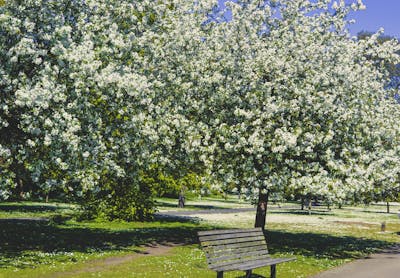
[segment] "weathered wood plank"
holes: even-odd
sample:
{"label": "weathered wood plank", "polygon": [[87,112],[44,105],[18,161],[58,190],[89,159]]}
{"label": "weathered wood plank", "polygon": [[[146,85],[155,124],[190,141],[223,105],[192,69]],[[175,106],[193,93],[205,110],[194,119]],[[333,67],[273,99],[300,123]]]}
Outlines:
{"label": "weathered wood plank", "polygon": [[261,245],[265,246],[265,240],[259,240],[257,241],[249,242],[235,243],[224,245],[218,245],[214,246],[204,247],[205,250],[208,249],[210,250],[206,252],[213,252],[221,250],[229,250],[229,252],[235,252],[236,249],[238,249],[246,247],[256,246]]}
{"label": "weathered wood plank", "polygon": [[226,256],[230,256],[234,254],[239,254],[248,252],[252,252],[256,251],[265,250],[266,253],[268,253],[268,250],[264,248],[266,247],[261,245],[256,245],[258,246],[243,247],[239,249],[233,249],[235,250],[230,249],[226,250],[227,249],[219,250],[208,250],[212,252],[207,252],[207,250],[204,250],[207,258],[207,262],[211,262],[210,259],[217,260]]}
{"label": "weathered wood plank", "polygon": [[254,250],[249,251],[245,250],[240,252],[234,253],[224,253],[224,255],[222,256],[215,256],[209,257],[208,261],[210,264],[213,263],[220,262],[218,261],[232,260],[237,258],[254,256],[259,255],[266,255],[268,254],[268,250],[265,249],[264,246],[260,246],[259,245],[258,250],[252,251]]}
{"label": "weathered wood plank", "polygon": [[240,233],[245,233],[255,231],[262,231],[261,228],[252,228],[250,229],[238,229],[220,230],[200,231],[198,233],[199,236],[211,235],[218,234],[226,234],[233,233],[231,234]]}
{"label": "weathered wood plank", "polygon": [[254,261],[249,261],[238,264],[233,264],[219,267],[211,268],[212,270],[219,271],[223,271],[240,270],[244,271],[253,269],[265,266],[273,265],[278,263],[278,261],[272,258],[265,258],[267,259]]}
{"label": "weathered wood plank", "polygon": [[233,260],[215,263],[213,264],[209,264],[209,268],[214,269],[220,269],[226,266],[232,266],[236,267],[239,265],[245,264],[248,263],[260,262],[265,261],[270,259],[270,256],[268,255],[259,255],[261,256],[251,257],[247,257],[241,258],[238,260]]}
{"label": "weathered wood plank", "polygon": [[200,241],[210,241],[217,240],[234,238],[238,238],[254,236],[263,236],[265,235],[261,232],[263,231],[254,231],[252,232],[244,233],[240,233],[230,234],[232,233],[226,234],[215,235],[201,236],[199,237]]}
{"label": "weathered wood plank", "polygon": [[251,262],[238,265],[236,269],[244,271],[247,270],[261,267],[271,265],[282,263],[290,261],[295,260],[295,258],[271,258],[271,259],[264,261],[258,261],[250,263]]}
{"label": "weathered wood plank", "polygon": [[[264,241],[265,239],[266,238],[262,235],[257,235],[259,236],[255,236],[240,238],[234,238],[217,240],[209,241],[202,241],[201,245],[205,247],[212,246],[221,245],[225,245],[233,243],[249,242],[256,241],[260,241],[258,240]],[[266,245],[266,243],[263,244]]]}

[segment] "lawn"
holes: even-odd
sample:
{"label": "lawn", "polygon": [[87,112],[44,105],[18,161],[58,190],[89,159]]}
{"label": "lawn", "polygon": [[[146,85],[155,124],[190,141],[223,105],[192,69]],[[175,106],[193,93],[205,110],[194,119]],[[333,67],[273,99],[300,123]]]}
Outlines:
{"label": "lawn", "polygon": [[[251,205],[233,198],[226,200],[215,198],[203,198],[203,200],[187,200],[188,207],[184,209],[192,213],[192,218],[157,217],[154,222],[124,222],[90,221],[78,222],[72,217],[77,206],[58,203],[45,204],[28,202],[0,204],[0,277],[170,277],[215,277],[215,272],[207,269],[205,257],[197,242],[196,231],[211,229],[252,227],[254,219],[254,212],[224,213],[220,211],[208,214],[203,211],[208,209],[251,208]],[[319,272],[339,265],[399,242],[400,222],[395,213],[386,213],[383,205],[348,207],[329,211],[324,207],[315,207],[310,215],[296,204],[282,204],[280,209],[277,205],[271,205],[267,217],[267,225],[266,236],[272,256],[295,256],[297,261],[286,263],[278,266],[278,277],[308,277]],[[162,252],[146,255],[142,254],[150,244],[173,245]],[[160,198],[161,212],[177,210],[175,200]],[[269,268],[262,268],[255,271],[261,277],[269,275]],[[228,272],[225,277],[243,277],[243,272]],[[386,232],[380,231],[382,221],[386,222]],[[392,206],[392,212],[398,211],[399,206]]]}

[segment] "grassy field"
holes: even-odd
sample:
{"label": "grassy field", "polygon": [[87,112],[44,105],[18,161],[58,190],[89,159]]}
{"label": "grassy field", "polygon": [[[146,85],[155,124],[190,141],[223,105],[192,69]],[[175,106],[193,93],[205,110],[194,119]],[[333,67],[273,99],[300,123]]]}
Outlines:
{"label": "grassy field", "polygon": [[[225,213],[220,211],[204,214],[204,210],[235,208],[252,208],[251,205],[233,198],[226,200],[215,198],[206,198],[202,200],[187,200],[187,208],[183,209],[191,212],[191,218],[158,217],[152,222],[136,223],[95,221],[78,222],[72,217],[77,206],[58,203],[0,203],[0,277],[215,277],[215,272],[207,269],[205,257],[198,245],[196,233],[200,230],[224,228],[248,228],[253,226],[255,212]],[[298,260],[278,266],[278,277],[308,277],[319,272],[339,265],[399,242],[400,222],[395,213],[386,213],[383,205],[352,207],[328,210],[324,207],[314,207],[310,216],[307,211],[301,211],[298,204],[282,204],[280,209],[277,205],[271,205],[267,217],[267,225],[266,236],[272,256],[295,256]],[[159,199],[160,213],[177,210],[176,200]],[[269,273],[268,267],[255,270],[255,277],[268,277]],[[243,277],[244,272],[227,272],[225,277]],[[155,252],[148,255],[142,254],[150,249],[156,243]],[[386,232],[381,232],[381,222],[386,222]],[[392,206],[392,211],[396,213],[400,206]]]}

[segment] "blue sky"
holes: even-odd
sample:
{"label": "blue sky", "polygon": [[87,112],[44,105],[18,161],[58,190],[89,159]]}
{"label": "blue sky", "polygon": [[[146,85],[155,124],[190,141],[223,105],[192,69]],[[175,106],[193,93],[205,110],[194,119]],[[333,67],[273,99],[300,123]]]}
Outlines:
{"label": "blue sky", "polygon": [[[354,12],[350,14],[350,18],[357,20],[355,24],[349,26],[350,31],[354,35],[361,31],[369,31],[376,32],[380,27],[384,27],[384,34],[400,38],[400,0],[363,0],[363,2],[367,8],[366,10]],[[220,4],[228,0],[219,0]],[[346,0],[346,2],[352,2],[357,0]]]}
{"label": "blue sky", "polygon": [[367,9],[363,11],[359,11],[350,15],[357,21],[354,25],[350,26],[350,30],[352,34],[357,34],[358,32],[363,30],[376,32],[380,27],[383,27],[385,31],[385,35],[396,36],[394,37],[400,38],[400,0],[363,0],[363,3],[366,5]]}

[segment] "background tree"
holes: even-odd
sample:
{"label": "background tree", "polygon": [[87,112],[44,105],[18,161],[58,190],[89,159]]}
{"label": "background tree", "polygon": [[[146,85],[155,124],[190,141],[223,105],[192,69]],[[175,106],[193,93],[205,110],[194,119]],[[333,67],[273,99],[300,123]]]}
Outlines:
{"label": "background tree", "polygon": [[[208,166],[213,177],[227,184],[242,183],[255,192],[259,192],[259,214],[264,216],[268,196],[272,192],[283,192],[287,188],[301,188],[318,196],[334,196],[337,202],[372,189],[374,182],[374,161],[379,157],[385,160],[390,158],[388,151],[395,145],[385,146],[387,138],[398,143],[397,126],[390,118],[397,118],[399,107],[390,96],[395,94],[394,90],[387,87],[390,77],[386,65],[398,62],[398,45],[396,41],[377,43],[379,33],[366,40],[353,40],[347,29],[349,11],[364,8],[361,1],[347,5],[343,2],[297,0],[293,1],[239,1],[227,4],[232,13],[232,21],[212,21],[197,30],[190,22],[184,22],[174,35],[177,40],[163,54],[173,61],[175,56],[179,64],[168,67],[169,74],[175,78],[167,83],[185,89],[177,95],[172,89],[177,105],[172,108],[179,112],[179,122],[192,124],[184,128],[190,131],[186,138],[190,138],[188,151],[198,157]],[[191,39],[176,34],[186,34],[186,28],[191,29]],[[258,217],[256,226],[264,226],[264,217]],[[199,38],[201,42],[193,46],[193,41]],[[373,63],[374,59],[380,59],[381,63]],[[180,110],[183,102],[185,109]]]}
{"label": "background tree", "polygon": [[140,180],[140,173],[155,164],[167,165],[171,137],[163,135],[168,133],[168,125],[158,119],[168,113],[163,102],[161,77],[151,79],[151,72],[157,71],[147,66],[153,58],[151,48],[158,48],[157,34],[165,31],[166,26],[175,21],[176,14],[188,12],[188,8],[179,1],[156,3],[152,1],[43,1],[8,1],[0,9],[0,93],[0,128],[1,182],[0,195],[5,199],[12,193],[22,193],[29,191],[48,193],[55,189],[60,189],[82,201],[88,214],[97,215],[100,208],[108,218],[139,219],[149,218],[154,210],[151,188]]}
{"label": "background tree", "polygon": [[[391,81],[390,80],[389,86],[394,87],[398,89],[400,89],[400,64],[390,63],[386,63],[386,67],[389,73]],[[357,38],[360,40],[365,40],[369,38],[374,35],[374,33],[369,31],[362,31],[357,34]],[[386,35],[381,34],[377,39],[377,43],[381,44],[388,41],[395,40],[396,40],[396,38],[392,36]],[[397,51],[397,54],[400,54],[400,51]],[[378,60],[377,63],[381,62],[381,60]],[[398,96],[395,97],[398,99]]]}

